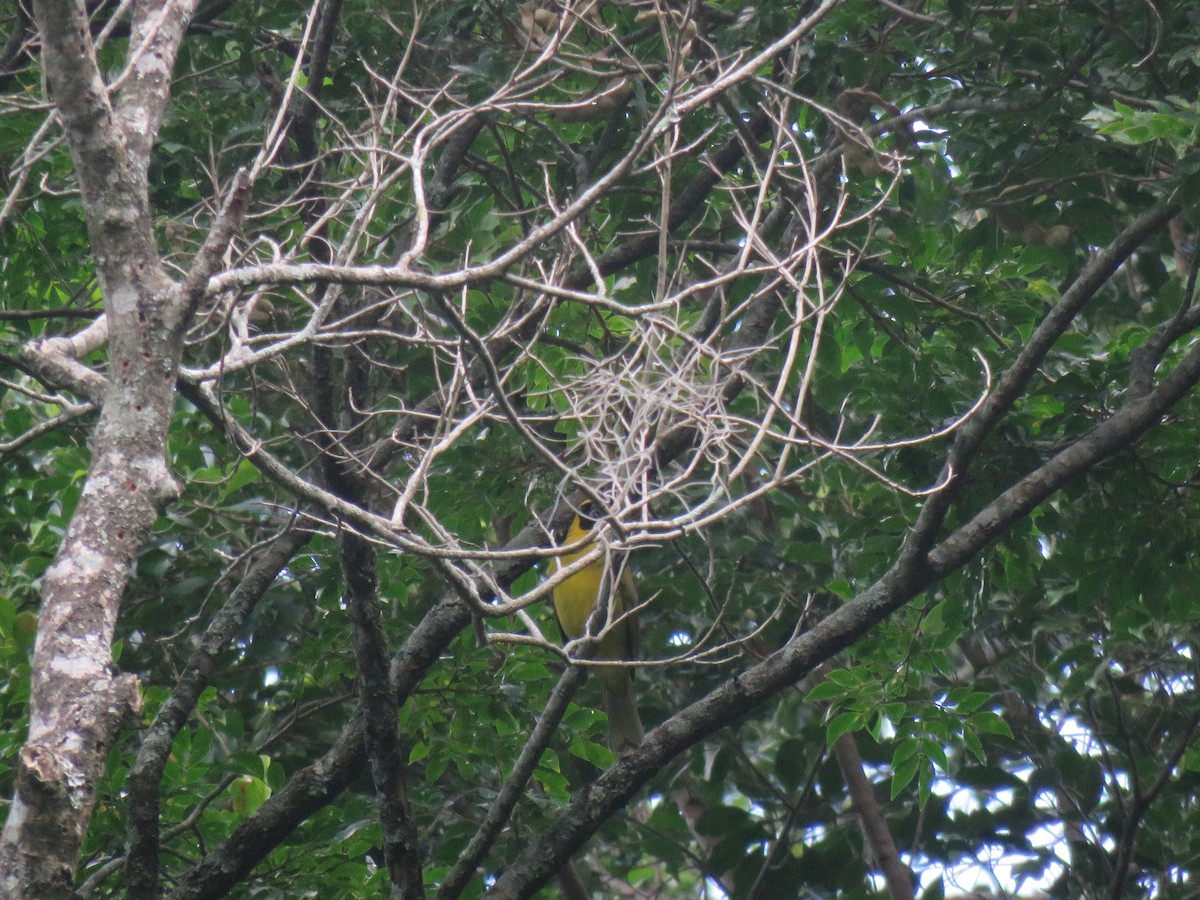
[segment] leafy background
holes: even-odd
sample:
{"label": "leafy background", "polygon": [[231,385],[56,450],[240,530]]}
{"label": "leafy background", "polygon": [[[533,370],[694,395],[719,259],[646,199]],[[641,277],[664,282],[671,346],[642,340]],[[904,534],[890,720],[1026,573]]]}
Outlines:
{"label": "leafy background", "polygon": [[[1130,895],[1193,897],[1200,856],[1196,748],[1196,398],[1188,397],[1146,438],[1077,479],[981,555],[833,660],[828,673],[785,690],[663,769],[634,805],[604,826],[579,861],[592,896],[732,895],[738,897],[873,896],[883,888],[852,818],[844,776],[827,749],[840,734],[852,733],[896,841],[926,897],[955,893],[1002,871],[992,889],[1104,897],[1128,865]],[[880,208],[830,240],[827,259],[857,261],[825,332],[806,415],[819,430],[860,434],[876,421],[882,442],[935,432],[968,409],[985,385],[980,360],[1003,372],[1063,288],[1134,216],[1169,198],[1182,204],[1181,232],[1156,232],[1074,321],[972,467],[947,524],[951,528],[1105,418],[1127,395],[1131,357],[1153,329],[1192,301],[1188,276],[1197,168],[1200,11],[1186,4],[1019,2],[1004,7],[933,1],[910,7],[846,0],[809,37],[792,83],[794,130],[814,158],[839,142],[826,111],[854,88],[872,93],[860,125],[917,109],[907,131],[885,130],[875,148],[903,157],[900,179],[848,163],[835,178],[852,212]],[[755,636],[721,662],[639,669],[641,713],[652,726],[868,587],[887,569],[922,500],[894,487],[935,484],[946,442],[891,446],[868,460],[888,482],[843,459],[822,460],[801,478],[696,533],[640,550],[633,559],[643,596],[657,598],[643,618],[643,647],[655,658],[692,645],[706,632]],[[336,533],[324,527],[290,560],[230,645],[173,751],[161,788],[166,887],[335,740],[355,705],[356,662],[348,630]],[[78,876],[91,896],[120,895],[127,777],[142,729],[168,695],[197,636],[246,568],[249,550],[281,530],[297,500],[243,459],[211,421],[181,397],[171,426],[170,465],[186,492],[159,520],[123,606],[115,663],[143,679],[145,708],[113,750]],[[399,715],[428,884],[439,884],[506,777],[562,667],[543,649],[505,644],[480,647],[470,629],[448,646]],[[230,3],[186,38],[154,164],[152,201],[165,257],[184,267],[211,217],[213,186],[253,158],[276,112],[307,12],[291,4]],[[512,5],[452,0],[414,10],[345,2],[317,114],[325,180],[335,184],[362,169],[351,136],[406,127],[403,116],[375,125],[367,117],[407,48],[410,82],[464,104],[479,101],[520,62]],[[71,408],[72,398],[14,390],[15,368],[0,384],[0,711],[0,759],[12,760],[23,741],[38,578],[53,559],[87,472],[89,413],[26,440],[30,428]],[[645,122],[658,81],[642,78],[622,116],[573,122],[534,112],[498,114],[476,137],[425,265],[433,272],[496,256],[534,223],[546,186],[564,196],[579,189],[579,160],[612,160]],[[50,310],[46,317],[0,317],[0,352],[11,361],[25,341],[69,330],[100,307],[68,151],[51,133],[40,137],[35,184],[11,209],[0,237],[6,311]],[[424,494],[440,525],[468,546],[498,546],[554,501],[558,475],[509,427],[481,427],[437,458]],[[372,788],[367,774],[298,824],[235,895],[359,897],[384,889]],[[476,896],[608,761],[596,687],[587,686],[573,704],[467,896]],[[221,379],[226,408],[299,472],[316,464],[311,360],[304,349]],[[579,353],[619,353],[630,323],[618,314],[564,302],[551,313],[511,385],[551,422],[540,433],[565,455],[577,425],[555,418],[557,385],[579,371]],[[329,335],[325,345],[340,389],[361,373],[371,405],[415,404],[439,385],[446,359],[433,349]],[[427,560],[381,551],[378,562],[385,629],[394,647],[411,634],[443,587]],[[600,199],[582,224],[588,243],[602,253],[659,216],[658,175],[643,170]],[[303,149],[294,145],[258,184],[242,247],[264,237],[294,247],[306,226],[293,201]],[[791,27],[806,3],[705,3],[714,53],[763,46]],[[4,74],[0,154],[12,167],[42,122],[36,51]],[[716,244],[736,240],[735,205],[760,172],[743,160],[678,239]],[[686,184],[734,128],[715,105],[684,119],[672,177]],[[384,260],[402,251],[413,194],[399,181],[381,198],[365,241]],[[670,49],[632,4],[605,3],[602,21],[661,73]],[[521,300],[517,288],[497,280],[465,297],[465,321],[483,334]],[[634,303],[653,293],[659,260],[649,256],[609,280],[614,299]],[[549,103],[595,90],[595,77],[563,64],[535,98]],[[184,365],[209,366],[226,340],[219,319],[197,327]],[[302,291],[274,289],[267,326],[283,331],[304,316]],[[116,70],[127,49],[118,31],[102,58]],[[745,392],[732,411],[754,417],[762,398]],[[703,812],[689,822],[676,798],[684,788]],[[775,350],[754,360],[764,378],[782,365]],[[751,88],[731,99],[749,119],[757,98]],[[403,300],[416,318],[434,301],[416,293]],[[0,764],[0,794],[11,795],[10,764]],[[553,615],[530,609],[549,634]],[[752,491],[755,472],[730,489]]]}

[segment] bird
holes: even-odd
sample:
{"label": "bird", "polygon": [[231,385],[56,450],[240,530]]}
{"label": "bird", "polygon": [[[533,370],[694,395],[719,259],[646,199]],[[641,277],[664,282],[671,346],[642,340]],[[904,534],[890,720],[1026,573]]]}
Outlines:
{"label": "bird", "polygon": [[[633,670],[627,666],[596,666],[595,670],[601,684],[605,709],[609,726],[609,746],[614,753],[619,754],[640,746],[645,737],[633,691]],[[553,590],[553,603],[564,641],[578,639],[587,634],[587,624],[601,592],[605,580],[605,559],[601,557],[556,585]],[[594,658],[598,660],[631,660],[636,658],[638,641],[636,615],[624,615],[637,605],[637,591],[631,571],[627,565],[621,568],[612,602],[612,625],[599,643]],[[597,511],[593,501],[583,500],[573,518],[566,537],[567,545],[574,544],[586,538],[595,526]],[[551,573],[569,565],[588,552],[592,545],[588,543],[579,549],[551,560]]]}

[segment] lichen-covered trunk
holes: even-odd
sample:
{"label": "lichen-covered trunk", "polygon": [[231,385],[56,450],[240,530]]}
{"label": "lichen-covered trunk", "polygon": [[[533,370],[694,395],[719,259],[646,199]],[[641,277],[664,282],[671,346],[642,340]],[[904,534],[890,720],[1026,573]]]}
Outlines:
{"label": "lichen-covered trunk", "polygon": [[[33,655],[28,736],[16,762],[15,792],[0,839],[0,896],[46,899],[72,896],[74,876],[104,763],[121,722],[139,705],[137,679],[117,673],[110,655],[119,608],[137,555],[163,505],[179,494],[166,462],[166,442],[182,345],[182,326],[201,289],[202,277],[181,289],[164,274],[154,241],[146,178],[151,150],[169,92],[171,68],[194,3],[153,0],[137,4],[131,15],[130,53],[119,91],[108,88],[97,63],[86,5],[82,0],[37,0],[33,7],[41,39],[41,59],[73,158],[97,277],[104,298],[105,316],[94,345],[82,335],[38,342],[26,348],[26,357],[65,388],[85,395],[102,406],[91,444],[92,462],[85,486],[55,561],[42,580],[38,634]],[[103,375],[86,365],[82,356],[108,342]]]}
{"label": "lichen-covered trunk", "polygon": [[119,724],[139,704],[136,678],[118,674],[111,663],[111,646],[119,607],[137,550],[146,538],[162,503],[174,495],[176,489],[163,459],[170,390],[138,377],[136,385],[112,385],[95,436],[93,466],[56,561],[43,577],[41,614],[33,659],[28,739],[19,753],[15,794],[0,841],[0,889],[5,897],[70,897],[79,851],[95,799],[96,785]]}

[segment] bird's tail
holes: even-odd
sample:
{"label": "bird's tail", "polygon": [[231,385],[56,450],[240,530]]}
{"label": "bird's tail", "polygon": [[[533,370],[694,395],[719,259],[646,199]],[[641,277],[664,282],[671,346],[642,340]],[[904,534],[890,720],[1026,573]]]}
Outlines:
{"label": "bird's tail", "polygon": [[605,711],[609,722],[609,739],[610,749],[618,755],[641,745],[644,739],[644,731],[632,689],[632,679],[628,670],[620,669],[608,670],[602,668],[601,673]]}

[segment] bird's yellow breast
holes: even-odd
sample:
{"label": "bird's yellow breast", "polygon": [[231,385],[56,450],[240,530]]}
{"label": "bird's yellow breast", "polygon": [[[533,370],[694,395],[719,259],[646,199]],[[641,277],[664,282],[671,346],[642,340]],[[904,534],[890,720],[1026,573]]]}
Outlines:
{"label": "bird's yellow breast", "polygon": [[[588,620],[599,596],[605,572],[605,560],[600,558],[557,585],[553,592],[553,601],[561,629],[567,639],[578,639],[586,633]],[[634,623],[629,617],[614,624],[601,641],[596,654],[597,659],[627,660],[634,656]],[[614,620],[622,616],[637,600],[630,573],[627,569],[622,572],[614,595],[612,612]],[[552,560],[551,565],[552,572],[577,560],[591,549],[590,544],[577,551]],[[577,515],[567,533],[567,544],[573,544],[588,536]],[[613,670],[624,677],[628,677],[628,671]]]}
{"label": "bird's yellow breast", "polygon": [[[553,598],[560,625],[567,638],[578,639],[585,633],[587,621],[599,595],[603,573],[603,559],[601,558],[565,580],[554,588]],[[560,567],[571,564],[590,548],[552,561],[552,571],[557,571]]]}

